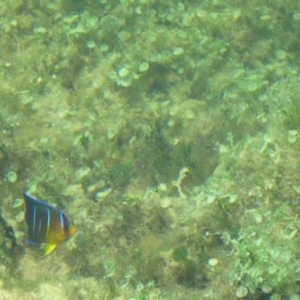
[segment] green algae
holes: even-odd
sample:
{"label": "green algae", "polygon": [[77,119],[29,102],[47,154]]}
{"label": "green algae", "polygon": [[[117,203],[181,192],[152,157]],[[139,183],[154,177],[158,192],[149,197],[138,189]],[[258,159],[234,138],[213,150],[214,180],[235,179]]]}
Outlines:
{"label": "green algae", "polygon": [[[1,291],[6,299],[39,298],[47,294],[50,299],[199,299],[264,298],[276,299],[295,298],[299,295],[299,166],[299,68],[298,59],[299,5],[293,1],[272,0],[272,6],[256,1],[185,1],[173,2],[144,0],[134,1],[76,1],[72,0],[36,1],[8,0],[0,4],[1,49],[0,92],[0,182],[2,194],[1,214],[14,229],[18,244],[27,251],[14,257],[6,248],[7,242],[3,233],[0,251]],[[37,197],[59,204],[76,224],[77,234],[49,257],[44,258],[38,250],[25,245],[26,229],[20,205],[14,205],[23,190],[28,190]]]}

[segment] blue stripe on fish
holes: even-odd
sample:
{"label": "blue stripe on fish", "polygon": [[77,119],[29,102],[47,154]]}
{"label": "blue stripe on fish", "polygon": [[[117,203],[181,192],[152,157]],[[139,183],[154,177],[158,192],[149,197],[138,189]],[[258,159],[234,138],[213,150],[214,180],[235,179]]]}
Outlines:
{"label": "blue stripe on fish", "polygon": [[49,233],[51,218],[50,212],[49,208],[46,208],[46,232],[45,237],[47,238]]}
{"label": "blue stripe on fish", "polygon": [[33,209],[33,215],[32,219],[33,221],[32,232],[32,236],[34,236],[34,232],[36,227],[36,206],[34,206]]}

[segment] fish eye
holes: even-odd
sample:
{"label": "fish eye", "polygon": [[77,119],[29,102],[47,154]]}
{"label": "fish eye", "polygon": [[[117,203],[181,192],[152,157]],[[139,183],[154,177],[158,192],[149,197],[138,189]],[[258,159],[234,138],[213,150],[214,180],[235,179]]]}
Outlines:
{"label": "fish eye", "polygon": [[64,230],[68,231],[70,229],[70,225],[68,220],[65,220],[64,225]]}

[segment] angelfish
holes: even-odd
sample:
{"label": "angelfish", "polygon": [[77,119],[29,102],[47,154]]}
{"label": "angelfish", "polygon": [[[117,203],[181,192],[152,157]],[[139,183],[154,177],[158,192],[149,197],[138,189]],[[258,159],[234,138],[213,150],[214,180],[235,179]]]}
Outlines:
{"label": "angelfish", "polygon": [[69,239],[75,233],[75,229],[74,225],[70,223],[68,219],[64,213],[58,209],[44,201],[35,198],[31,196],[24,192],[23,195],[25,202],[25,219],[28,226],[28,243],[35,244],[44,244],[44,255],[47,255],[53,252],[57,246],[57,245],[62,243]]}

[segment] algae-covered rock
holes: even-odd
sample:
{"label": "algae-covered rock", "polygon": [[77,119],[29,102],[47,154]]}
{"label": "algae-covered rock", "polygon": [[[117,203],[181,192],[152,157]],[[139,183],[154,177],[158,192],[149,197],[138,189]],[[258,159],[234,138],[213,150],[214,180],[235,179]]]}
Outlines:
{"label": "algae-covered rock", "polygon": [[[0,286],[2,299],[40,298],[117,299],[173,299],[294,298],[298,296],[299,260],[298,225],[299,203],[299,71],[298,58],[300,21],[298,1],[273,0],[271,5],[257,1],[139,1],[76,0],[32,1],[9,0],[0,2],[1,45],[0,50],[0,169],[1,201],[0,236]],[[77,233],[50,256],[43,257],[38,246],[28,245],[23,206],[15,203],[24,190],[61,208],[75,225]]]}

